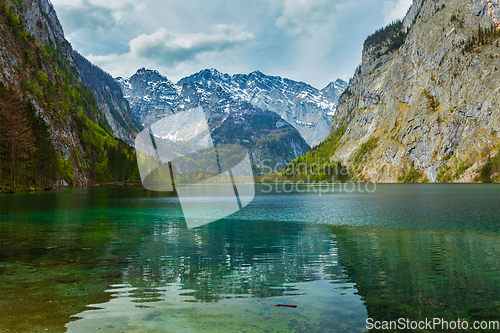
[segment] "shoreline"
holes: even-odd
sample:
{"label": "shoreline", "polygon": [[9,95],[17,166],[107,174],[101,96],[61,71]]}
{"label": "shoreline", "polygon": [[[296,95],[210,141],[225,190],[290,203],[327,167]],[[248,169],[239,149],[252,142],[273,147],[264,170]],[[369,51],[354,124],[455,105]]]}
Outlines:
{"label": "shoreline", "polygon": [[133,182],[129,183],[125,182],[114,182],[112,183],[93,184],[81,185],[60,185],[48,187],[40,188],[42,187],[32,187],[13,190],[11,189],[6,189],[0,188],[0,195],[21,194],[26,193],[30,193],[47,192],[65,189],[71,188],[82,187],[88,187],[111,186],[139,186],[143,184],[137,182]]}
{"label": "shoreline", "polygon": [[[24,194],[29,193],[34,193],[47,192],[82,187],[95,187],[118,186],[142,186],[142,183],[126,183],[117,182],[113,183],[94,184],[86,185],[72,185],[58,186],[47,188],[32,188],[13,191],[0,189],[0,195]],[[368,182],[313,182],[291,181],[271,181],[269,182],[255,181],[254,185],[292,185],[315,186],[326,186],[348,184],[371,184]],[[408,183],[400,182],[395,182],[393,183],[371,183],[377,185],[402,185],[404,184],[408,185],[412,184],[417,185],[439,185],[452,184],[457,185],[476,184],[499,184],[499,182],[484,183],[480,182],[433,182],[435,183],[423,182]],[[215,183],[211,184],[197,184],[201,186],[224,185],[226,184],[220,184]],[[185,185],[197,185],[195,184],[182,184]],[[249,182],[244,184],[250,184]]]}

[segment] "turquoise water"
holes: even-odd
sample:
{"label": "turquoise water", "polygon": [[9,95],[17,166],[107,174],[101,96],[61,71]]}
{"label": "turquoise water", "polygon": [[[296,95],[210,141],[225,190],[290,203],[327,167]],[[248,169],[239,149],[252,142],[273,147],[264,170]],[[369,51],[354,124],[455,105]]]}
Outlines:
{"label": "turquoise water", "polygon": [[[0,196],[0,331],[11,332],[342,332],[366,332],[366,319],[383,320],[438,318],[450,320],[500,320],[500,211],[499,206],[500,186],[494,185],[378,185],[374,193],[346,192],[341,186],[329,189],[313,187],[284,188],[278,184],[269,194],[269,185],[257,185],[257,195],[249,206],[228,218],[192,230],[186,227],[177,197],[149,192],[139,187],[111,187],[77,188],[45,193]],[[274,304],[296,305],[298,308],[278,307]]]}

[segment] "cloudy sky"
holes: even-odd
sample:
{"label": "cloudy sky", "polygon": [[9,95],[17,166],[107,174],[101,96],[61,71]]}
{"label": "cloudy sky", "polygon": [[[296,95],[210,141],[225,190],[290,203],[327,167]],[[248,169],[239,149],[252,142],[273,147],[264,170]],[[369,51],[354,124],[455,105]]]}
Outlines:
{"label": "cloudy sky", "polygon": [[348,80],[361,60],[361,50],[364,39],[377,29],[404,15],[413,0],[181,0],[52,0],[68,39],[77,51],[114,76],[129,77],[140,67],[158,70],[175,82],[181,78],[207,68],[214,68],[230,74],[247,73],[258,70],[270,75],[277,75],[309,83],[320,89],[338,77]]}

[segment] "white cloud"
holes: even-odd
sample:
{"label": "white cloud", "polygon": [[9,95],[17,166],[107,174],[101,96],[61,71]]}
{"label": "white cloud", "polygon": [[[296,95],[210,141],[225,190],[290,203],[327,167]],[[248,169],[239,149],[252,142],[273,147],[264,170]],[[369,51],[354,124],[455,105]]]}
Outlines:
{"label": "white cloud", "polygon": [[131,5],[135,6],[137,2],[138,1],[132,0],[108,0],[104,1],[100,0],[89,0],[89,3],[95,6],[101,7],[113,10],[118,10],[122,9]]}
{"label": "white cloud", "polygon": [[88,59],[92,62],[105,68],[112,73],[115,72],[123,72],[124,67],[135,69],[148,66],[151,68],[166,69],[171,73],[185,67],[194,60],[201,60],[206,54],[214,54],[221,56],[225,51],[245,45],[253,41],[255,37],[252,33],[243,31],[242,27],[219,24],[211,27],[209,35],[205,33],[187,34],[183,35],[174,33],[164,28],[161,28],[151,34],[142,34],[129,42],[130,52],[123,54],[111,54],[100,56],[89,55]]}
{"label": "white cloud", "polygon": [[383,5],[384,23],[388,24],[398,19],[403,19],[406,14],[408,10],[412,3],[412,0],[388,0],[384,1]]}
{"label": "white cloud", "polygon": [[200,33],[185,35],[177,35],[163,28],[159,29],[151,35],[143,34],[130,41],[130,50],[132,54],[142,58],[151,58],[165,64],[173,64],[194,59],[199,55],[208,52],[221,51],[247,43],[255,38],[253,34],[243,31],[242,27],[238,27],[221,24],[210,27],[211,34]]}
{"label": "white cloud", "polygon": [[284,29],[293,34],[307,33],[311,27],[322,24],[330,19],[335,10],[337,5],[344,1],[330,0],[267,0],[282,13],[276,20],[276,26]]}
{"label": "white cloud", "polygon": [[[113,24],[121,25],[141,12],[145,10],[145,4],[138,4],[137,1],[131,0],[108,0],[104,1],[100,0],[52,0],[53,3],[61,12],[73,14],[73,20],[82,28],[87,28],[93,25],[105,26],[109,26]],[[80,21],[87,21],[87,23],[83,23]]]}
{"label": "white cloud", "polygon": [[64,7],[73,7],[78,8],[90,5],[103,8],[114,10],[118,10],[122,9],[131,5],[136,6],[138,1],[132,0],[108,0],[104,1],[100,0],[53,0],[51,1],[57,8]]}
{"label": "white cloud", "polygon": [[153,69],[156,69],[152,63],[139,62],[130,53],[124,54],[118,54],[112,53],[105,55],[93,55],[91,54],[86,56],[87,59],[94,64],[104,69],[109,73],[114,76],[129,76],[133,74],[137,69],[141,67],[145,67]]}

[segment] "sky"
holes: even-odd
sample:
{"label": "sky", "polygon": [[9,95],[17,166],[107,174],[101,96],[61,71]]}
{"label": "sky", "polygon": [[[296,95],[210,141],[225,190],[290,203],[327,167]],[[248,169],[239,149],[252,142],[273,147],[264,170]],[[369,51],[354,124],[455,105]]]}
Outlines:
{"label": "sky", "polygon": [[244,74],[259,70],[264,73],[306,82],[319,89],[340,78],[348,81],[361,61],[362,46],[366,37],[394,20],[403,18],[411,4],[411,0],[183,0],[52,0],[66,36],[76,50],[114,77],[130,77],[140,68],[156,69],[175,83],[182,78],[208,68],[213,68],[228,74]]}

